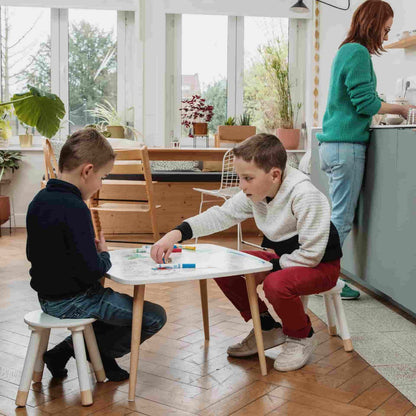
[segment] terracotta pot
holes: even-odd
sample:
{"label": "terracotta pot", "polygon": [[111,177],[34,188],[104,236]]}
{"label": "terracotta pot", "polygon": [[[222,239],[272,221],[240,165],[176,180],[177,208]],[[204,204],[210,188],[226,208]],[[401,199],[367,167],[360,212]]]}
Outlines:
{"label": "terracotta pot", "polygon": [[32,147],[33,141],[33,135],[31,134],[25,134],[23,135],[19,135],[19,140],[21,148],[22,147]]}
{"label": "terracotta pot", "polygon": [[113,138],[124,138],[125,136],[124,131],[124,127],[120,126],[107,126],[106,130],[110,133],[110,137]]}
{"label": "terracotta pot", "polygon": [[10,204],[9,197],[0,195],[0,225],[4,223],[9,220],[10,216]]}
{"label": "terracotta pot", "polygon": [[300,129],[289,129],[277,128],[276,133],[277,137],[279,138],[286,150],[294,150],[298,149],[300,137]]}
{"label": "terracotta pot", "polygon": [[208,123],[192,123],[193,129],[193,135],[196,136],[207,136],[208,134]]}

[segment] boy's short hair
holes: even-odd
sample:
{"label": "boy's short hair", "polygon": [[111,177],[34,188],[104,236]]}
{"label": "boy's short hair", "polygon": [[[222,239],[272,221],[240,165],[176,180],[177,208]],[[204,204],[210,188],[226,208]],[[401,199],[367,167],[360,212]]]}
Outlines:
{"label": "boy's short hair", "polygon": [[110,144],[103,135],[93,128],[87,128],[76,131],[72,134],[65,143],[61,150],[59,160],[59,170],[60,172],[73,170],[85,163],[91,163],[96,171],[109,162],[115,159],[116,155]]}
{"label": "boy's short hair", "polygon": [[272,134],[261,133],[250,137],[245,140],[233,149],[233,153],[235,157],[243,159],[246,162],[254,161],[257,167],[263,170],[267,173],[274,167],[281,169],[283,174],[287,160],[287,154],[285,148],[277,137]]}

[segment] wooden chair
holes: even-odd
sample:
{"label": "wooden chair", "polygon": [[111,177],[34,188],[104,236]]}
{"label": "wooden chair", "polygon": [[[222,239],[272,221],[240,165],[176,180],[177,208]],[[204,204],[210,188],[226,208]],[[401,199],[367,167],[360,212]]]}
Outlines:
{"label": "wooden chair", "polygon": [[[117,228],[117,222],[123,221],[123,216],[133,213],[142,214],[147,214],[151,224],[153,241],[157,241],[160,237],[157,224],[156,213],[156,209],[161,205],[155,205],[154,198],[153,185],[157,182],[152,181],[147,146],[135,149],[115,149],[117,157],[111,174],[120,175],[132,174],[143,175],[145,180],[108,179],[103,181],[103,187],[90,199],[90,209],[92,213],[93,223],[96,235],[102,230],[100,215],[106,213],[107,219],[111,221],[113,228]],[[122,238],[126,233],[111,233],[117,235],[115,238],[107,235],[107,241],[112,242],[137,243],[144,241],[131,241],[130,239]]]}
{"label": "wooden chair", "polygon": [[49,179],[53,178],[57,178],[58,169],[58,165],[49,139],[45,139],[43,144],[44,164],[45,170],[44,174],[44,178],[41,182],[41,189],[45,188],[47,183]]}

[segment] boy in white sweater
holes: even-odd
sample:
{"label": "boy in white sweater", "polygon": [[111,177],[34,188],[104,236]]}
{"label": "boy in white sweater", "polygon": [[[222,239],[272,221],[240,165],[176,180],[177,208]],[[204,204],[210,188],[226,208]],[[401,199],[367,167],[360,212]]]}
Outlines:
{"label": "boy in white sweater", "polygon": [[[263,246],[275,251],[245,251],[250,254],[269,261],[273,264],[272,272],[257,273],[259,305],[265,350],[283,344],[282,348],[273,365],[278,371],[292,371],[304,366],[316,347],[316,341],[309,317],[304,311],[300,296],[323,292],[335,286],[340,272],[340,259],[342,255],[338,234],[330,219],[330,206],[327,199],[310,181],[308,177],[296,169],[286,165],[287,154],[277,136],[266,134],[258,134],[247,139],[232,150],[235,156],[234,167],[240,179],[240,192],[220,206],[215,206],[196,216],[189,218],[154,244],[151,251],[152,257],[158,264],[169,257],[175,243],[195,237],[205,236],[231,227],[244,220],[253,217],[259,230],[264,234]],[[234,276],[215,279],[220,288],[240,312],[247,322],[251,317],[244,276]],[[253,330],[252,330],[243,341],[228,348],[227,353],[238,358],[258,353]]]}

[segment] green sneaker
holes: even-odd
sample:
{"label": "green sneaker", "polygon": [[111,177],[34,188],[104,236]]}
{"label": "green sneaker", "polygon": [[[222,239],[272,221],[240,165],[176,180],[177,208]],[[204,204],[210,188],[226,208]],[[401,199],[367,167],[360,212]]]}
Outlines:
{"label": "green sneaker", "polygon": [[360,296],[360,292],[351,288],[351,287],[347,285],[346,281],[344,279],[340,279],[343,280],[345,283],[345,285],[341,293],[341,299],[346,300],[354,300],[359,298]]}

